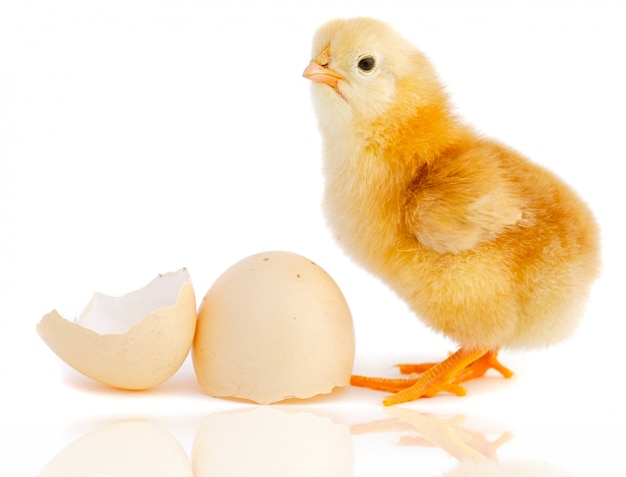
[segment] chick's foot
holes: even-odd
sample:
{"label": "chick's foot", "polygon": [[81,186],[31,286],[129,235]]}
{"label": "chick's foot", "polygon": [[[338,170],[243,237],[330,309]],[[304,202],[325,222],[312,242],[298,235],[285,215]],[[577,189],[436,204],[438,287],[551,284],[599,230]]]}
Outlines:
{"label": "chick's foot", "polygon": [[[508,378],[513,377],[513,372],[509,369],[500,363],[497,357],[500,349],[496,348],[488,351],[483,356],[467,366],[453,379],[453,383],[458,384],[483,376],[489,369],[493,369],[499,372],[503,377]],[[427,363],[411,364],[400,364],[396,365],[402,374],[421,374],[439,363],[434,362]],[[411,380],[404,380],[403,381],[408,382]]]}
{"label": "chick's foot", "polygon": [[367,388],[382,391],[395,393],[415,383],[418,379],[394,379],[370,377],[355,375],[351,375],[350,384],[354,386]]}
{"label": "chick's foot", "polygon": [[462,397],[467,393],[460,383],[482,376],[491,368],[495,369],[508,379],[513,373],[497,361],[498,350],[482,349],[469,349],[461,348],[445,360],[437,364],[429,363],[422,365],[401,365],[401,372],[424,372],[418,378],[398,379],[373,378],[353,375],[350,381],[352,385],[395,393],[382,401],[386,406],[414,400],[423,397],[432,397],[441,392],[448,392]]}
{"label": "chick's foot", "polygon": [[[351,376],[350,384],[359,387],[365,387],[370,389],[394,393],[398,393],[411,387],[418,382],[421,378],[406,378],[394,379],[370,377],[355,375]],[[433,397],[439,392],[448,392],[459,396],[463,396],[467,393],[463,387],[454,383],[442,384],[437,390],[432,389],[431,392],[425,392],[421,397]]]}

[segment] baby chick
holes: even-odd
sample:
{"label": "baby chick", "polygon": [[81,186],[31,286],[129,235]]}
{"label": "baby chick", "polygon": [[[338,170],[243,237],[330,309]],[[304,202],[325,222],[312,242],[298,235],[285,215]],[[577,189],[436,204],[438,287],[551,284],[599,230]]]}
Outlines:
{"label": "baby chick", "polygon": [[458,342],[460,349],[439,364],[401,365],[402,373],[422,372],[416,379],[383,379],[352,376],[352,384],[395,393],[383,401],[388,405],[436,395],[441,390],[464,396],[465,390],[458,384],[494,368],[508,378],[512,373],[497,361],[498,348],[539,348],[567,338],[576,327],[591,284],[599,270],[598,230],[592,214],[578,196],[553,174],[499,142],[482,137],[452,112],[449,100],[433,68],[425,56],[385,23],[367,18],[333,20],[320,27],[313,38],[313,59],[303,74],[313,82],[313,101],[324,143],[325,209],[327,220],[343,249],[356,261],[389,285],[428,326]]}

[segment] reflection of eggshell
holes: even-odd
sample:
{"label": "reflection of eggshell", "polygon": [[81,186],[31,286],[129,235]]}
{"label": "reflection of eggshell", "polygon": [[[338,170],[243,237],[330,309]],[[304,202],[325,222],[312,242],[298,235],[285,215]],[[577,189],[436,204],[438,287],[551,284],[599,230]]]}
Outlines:
{"label": "reflection of eggshell", "polygon": [[133,477],[193,477],[192,467],[187,455],[177,440],[169,433],[157,425],[143,421],[127,421],[108,425],[85,435],[62,450],[40,473],[40,477],[124,476]]}
{"label": "reflection of eggshell", "polygon": [[181,366],[190,350],[195,329],[196,317],[195,297],[188,270],[181,270],[159,276],[144,288],[119,297],[111,297],[96,293],[78,319],[74,322],[66,320],[55,310],[43,317],[37,328],[38,333],[50,348],[69,365],[90,378],[117,388],[136,390],[152,388],[170,378]]}
{"label": "reflection of eggshell", "polygon": [[210,415],[201,422],[194,441],[192,452],[194,477],[232,476],[243,477],[253,476],[294,477],[304,476],[345,477],[353,475],[353,452],[351,435],[347,426],[334,423],[331,419],[302,412],[287,412],[269,407],[259,407],[252,410],[231,412]]}
{"label": "reflection of eggshell", "polygon": [[288,252],[266,252],[248,257],[235,264],[221,275],[207,293],[200,305],[197,328],[192,355],[197,378],[202,390],[211,396],[242,398],[265,404],[293,397],[304,398],[331,392],[334,387],[348,385],[354,360],[354,333],[351,315],[343,294],[329,275],[317,265],[304,257]]}

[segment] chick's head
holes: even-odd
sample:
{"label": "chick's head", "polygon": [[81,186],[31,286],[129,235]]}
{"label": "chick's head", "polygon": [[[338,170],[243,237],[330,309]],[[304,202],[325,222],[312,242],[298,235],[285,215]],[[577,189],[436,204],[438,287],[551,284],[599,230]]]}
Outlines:
{"label": "chick's head", "polygon": [[396,116],[403,108],[407,114],[422,106],[441,102],[443,94],[434,70],[426,57],[386,23],[371,18],[334,19],[321,26],[314,35],[312,59],[303,75],[313,81],[314,102],[320,117],[331,117],[365,121],[373,121],[393,108]]}

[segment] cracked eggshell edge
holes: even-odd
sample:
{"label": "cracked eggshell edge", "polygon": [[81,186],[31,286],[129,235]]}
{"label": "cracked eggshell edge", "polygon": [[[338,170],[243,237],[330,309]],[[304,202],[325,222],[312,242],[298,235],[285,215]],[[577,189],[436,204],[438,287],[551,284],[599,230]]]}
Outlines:
{"label": "cracked eggshell edge", "polygon": [[84,375],[104,384],[117,388],[131,390],[145,390],[156,386],[166,381],[181,367],[192,346],[197,317],[195,296],[192,284],[189,278],[181,287],[175,304],[161,307],[150,313],[124,333],[108,334],[101,334],[63,317],[55,310],[45,315],[37,326],[37,332],[50,349],[67,364]]}

